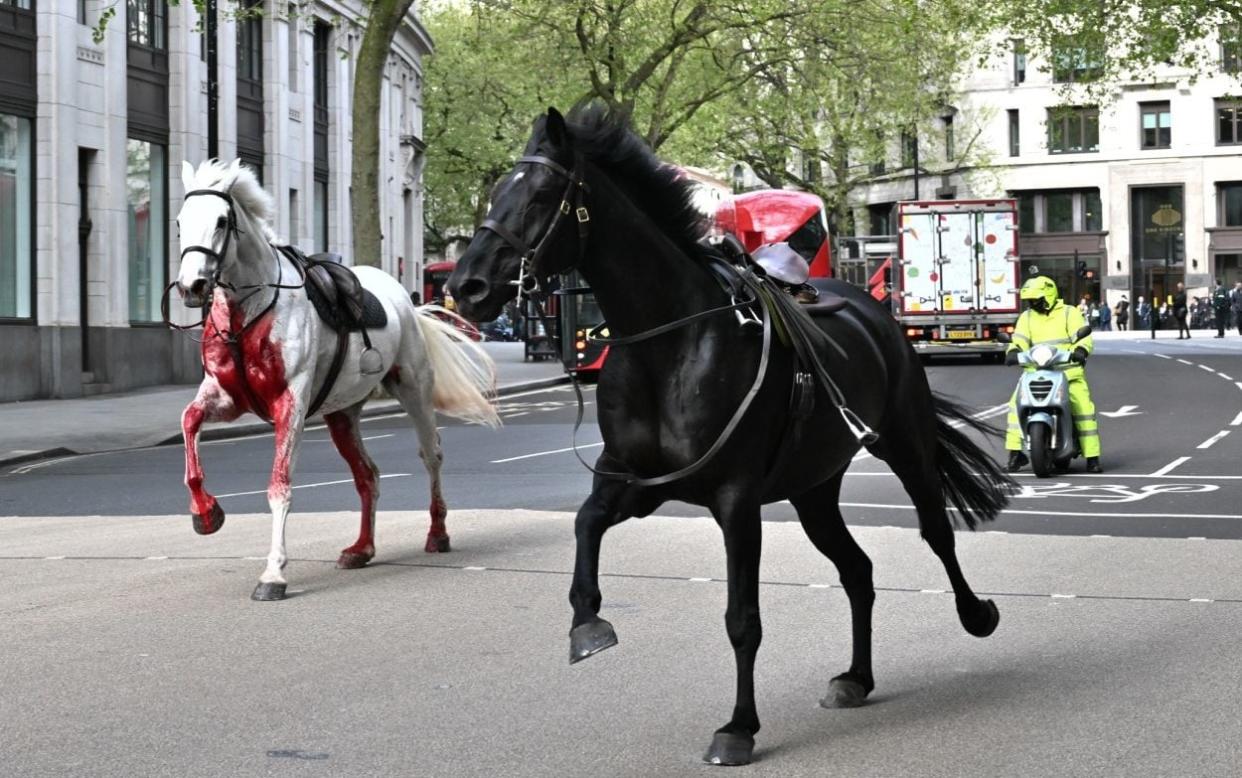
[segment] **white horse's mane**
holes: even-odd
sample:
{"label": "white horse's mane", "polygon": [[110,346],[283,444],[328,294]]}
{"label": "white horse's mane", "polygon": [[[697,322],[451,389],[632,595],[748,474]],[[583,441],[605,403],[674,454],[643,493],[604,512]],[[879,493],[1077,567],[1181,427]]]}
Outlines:
{"label": "white horse's mane", "polygon": [[244,165],[234,165],[211,159],[201,163],[195,173],[194,182],[195,188],[226,190],[248,215],[258,223],[268,242],[277,243],[277,238],[270,224],[275,215],[275,205],[273,197],[261,186],[252,170]]}

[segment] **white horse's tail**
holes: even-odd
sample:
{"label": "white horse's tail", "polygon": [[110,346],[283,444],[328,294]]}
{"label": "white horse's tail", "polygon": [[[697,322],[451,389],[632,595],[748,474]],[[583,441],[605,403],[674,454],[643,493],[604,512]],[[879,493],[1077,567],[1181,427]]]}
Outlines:
{"label": "white horse's tail", "polygon": [[437,410],[454,417],[496,428],[501,423],[494,404],[496,393],[496,376],[494,363],[485,350],[454,326],[436,317],[443,315],[469,326],[460,316],[437,305],[416,306],[417,320],[434,376],[433,393],[433,405]]}

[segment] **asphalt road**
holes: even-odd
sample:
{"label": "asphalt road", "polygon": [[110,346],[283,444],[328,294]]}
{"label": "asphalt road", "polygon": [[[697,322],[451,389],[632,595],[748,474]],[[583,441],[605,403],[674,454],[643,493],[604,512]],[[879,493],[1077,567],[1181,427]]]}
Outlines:
{"label": "asphalt road", "polygon": [[[180,448],[166,447],[34,462],[7,468],[0,483],[0,774],[20,776],[679,776],[709,772],[697,759],[733,704],[733,660],[720,618],[726,600],[720,533],[699,507],[669,504],[656,517],[620,525],[605,538],[602,563],[603,615],[617,626],[620,645],[571,668],[567,663],[573,514],[590,481],[567,447],[574,410],[571,392],[555,389],[504,400],[505,428],[496,432],[448,423],[443,429],[453,554],[425,555],[426,482],[411,434],[400,418],[366,421],[368,445],[384,473],[376,560],[359,572],[334,570],[335,555],[357,533],[356,498],[346,470],[320,428],[303,448],[288,535],[290,598],[277,604],[249,601],[271,533],[263,493],[271,455],[270,436],[203,445],[207,482],[230,514],[224,530],[206,539],[193,535],[186,511]],[[996,634],[984,641],[967,636],[956,622],[944,572],[918,536],[908,502],[881,462],[862,457],[852,466],[842,501],[858,541],[874,561],[876,691],[863,709],[833,712],[816,706],[830,678],[849,664],[849,614],[835,571],[806,541],[786,504],[767,508],[761,593],[765,635],[756,674],[761,730],[754,765],[733,771],[745,775],[904,778],[1043,776],[1230,776],[1242,762],[1242,667],[1235,648],[1242,618],[1236,459],[1242,446],[1242,342],[1103,342],[1089,369],[1098,408],[1129,413],[1101,419],[1106,474],[1021,479],[1025,490],[987,532],[958,534],[961,565],[977,591],[995,600],[1003,616]],[[1015,369],[965,362],[930,366],[933,384],[987,415],[1009,397]],[[598,436],[589,423],[580,438],[590,452]]]}
{"label": "asphalt road", "polygon": [[[1242,538],[1242,504],[1231,487],[1242,475],[1237,467],[1242,445],[1242,341],[1199,338],[1189,341],[1102,341],[1088,369],[1100,418],[1105,474],[1085,475],[1080,459],[1070,474],[1040,481],[1027,473],[1020,478],[1024,488],[994,530],[1046,534]],[[445,490],[451,509],[576,510],[589,487],[589,475],[568,449],[576,406],[569,386],[504,399],[501,407],[506,426],[498,432],[447,422],[443,429]],[[187,509],[180,447],[157,448],[56,459],[10,467],[0,478],[0,516],[118,516],[179,514]],[[228,512],[266,511],[264,492],[272,454],[271,436],[203,443],[207,485]],[[414,437],[403,416],[364,421],[366,445],[383,473],[381,509],[423,511],[427,504],[426,481]],[[309,431],[296,468],[294,511],[354,511],[358,502],[347,470],[321,427]],[[848,521],[858,525],[917,526],[899,484],[883,463],[864,455],[852,465],[842,497]],[[966,403],[998,426],[1005,424],[1001,405],[1012,391],[1017,369],[965,360],[928,366],[933,387]],[[587,418],[578,440],[589,462],[598,452],[598,432],[593,423],[593,391],[587,389]],[[671,503],[660,511],[665,515],[704,516],[703,508]],[[795,518],[789,505],[769,505],[764,517],[778,521]],[[989,442],[998,458],[1005,457],[999,440]]]}

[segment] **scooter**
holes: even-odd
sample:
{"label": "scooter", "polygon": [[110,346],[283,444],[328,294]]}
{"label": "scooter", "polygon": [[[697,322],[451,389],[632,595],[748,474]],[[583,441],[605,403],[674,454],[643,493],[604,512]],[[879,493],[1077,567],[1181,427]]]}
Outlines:
{"label": "scooter", "polygon": [[[1016,405],[1018,420],[1023,433],[1024,446],[1036,477],[1047,478],[1055,471],[1066,471],[1072,459],[1082,454],[1073,422],[1069,393],[1069,383],[1063,371],[1078,364],[1072,357],[1074,346],[1093,332],[1089,325],[1078,329],[1072,342],[1059,348],[1044,343],[1017,354],[1019,366],[1033,366],[1035,370],[1024,370],[1018,382]],[[1002,332],[996,336],[999,342],[1008,344],[1012,341],[1010,334]]]}

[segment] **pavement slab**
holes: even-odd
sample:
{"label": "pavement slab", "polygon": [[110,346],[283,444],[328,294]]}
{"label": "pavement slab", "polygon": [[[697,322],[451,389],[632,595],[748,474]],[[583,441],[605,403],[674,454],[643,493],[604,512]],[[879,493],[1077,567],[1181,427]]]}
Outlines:
{"label": "pavement slab", "polygon": [[[606,535],[601,566],[604,610],[619,633],[620,645],[573,668],[567,665],[568,587],[573,555],[572,514],[559,512],[462,510],[448,517],[455,551],[438,557],[421,552],[426,512],[381,513],[376,564],[361,571],[335,571],[332,562],[358,529],[355,513],[294,513],[288,526],[290,599],[276,604],[248,600],[266,552],[271,519],[263,514],[235,514],[217,536],[194,537],[187,516],[4,518],[0,540],[0,732],[0,765],[13,775],[161,775],[674,776],[708,773],[698,757],[732,706],[733,658],[722,624],[725,595],[721,535],[710,518],[655,517],[627,522]],[[962,566],[977,590],[991,593],[1003,613],[997,633],[986,641],[970,637],[957,624],[944,573],[915,530],[865,526],[853,532],[876,566],[876,690],[868,707],[842,712],[817,707],[829,679],[849,664],[848,604],[832,569],[791,522],[765,523],[762,599],[765,633],[756,674],[761,720],[755,765],[734,771],[746,776],[1220,776],[1236,774],[1242,733],[1236,706],[1242,671],[1231,650],[1242,623],[1237,541],[958,534]]]}

